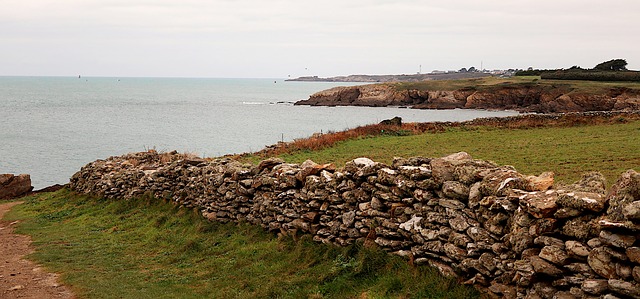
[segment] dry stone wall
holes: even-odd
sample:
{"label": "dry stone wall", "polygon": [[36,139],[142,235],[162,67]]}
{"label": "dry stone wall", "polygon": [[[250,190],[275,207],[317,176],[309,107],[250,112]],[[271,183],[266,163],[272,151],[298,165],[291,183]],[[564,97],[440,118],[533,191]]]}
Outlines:
{"label": "dry stone wall", "polygon": [[640,227],[640,174],[630,169],[606,192],[604,178],[598,173],[588,173],[576,184],[553,189],[553,173],[544,173],[538,176],[525,176],[511,167],[474,159],[464,152],[441,158],[396,158],[390,166],[363,157],[350,161],[341,169],[308,161],[301,164],[289,164],[279,159],[264,160],[258,166],[243,164],[230,159],[208,160],[172,153],[160,154],[150,151],[95,161],[85,166],[71,178],[70,187],[78,192],[119,199],[148,195],[169,199],[187,207],[199,209],[205,217],[219,222],[244,221],[259,225],[270,231],[292,234],[301,233],[311,234],[316,241],[344,246],[358,241],[374,242],[389,252],[407,257],[416,264],[428,264],[439,269],[441,273],[459,278],[463,283],[475,285],[493,295],[509,298],[640,298],[640,245],[636,241]]}

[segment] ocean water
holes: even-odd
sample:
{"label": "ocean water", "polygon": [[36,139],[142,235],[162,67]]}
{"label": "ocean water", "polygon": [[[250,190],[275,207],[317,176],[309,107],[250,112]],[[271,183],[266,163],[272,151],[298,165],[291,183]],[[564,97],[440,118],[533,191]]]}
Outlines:
{"label": "ocean water", "polygon": [[150,149],[196,153],[207,158],[227,154],[257,151],[274,143],[306,137],[316,132],[336,131],[379,122],[399,115],[405,122],[460,121],[483,117],[514,115],[511,111],[451,110],[417,110],[394,108],[292,106],[292,102],[307,98],[310,94],[328,88],[352,83],[286,82],[281,79],[190,79],[186,78],[0,77],[0,173],[29,173],[36,189],[59,183],[67,183],[71,175],[89,162],[111,156]]}

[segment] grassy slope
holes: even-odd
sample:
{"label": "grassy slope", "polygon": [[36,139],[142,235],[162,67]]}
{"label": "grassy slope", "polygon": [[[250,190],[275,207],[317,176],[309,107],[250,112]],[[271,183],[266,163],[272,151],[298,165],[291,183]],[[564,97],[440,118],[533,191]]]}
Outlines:
{"label": "grassy slope", "polygon": [[279,239],[256,226],[210,223],[193,211],[179,208],[170,203],[149,199],[141,199],[126,201],[99,199],[76,195],[64,189],[55,193],[29,197],[25,203],[14,208],[8,216],[11,220],[22,219],[18,232],[31,235],[37,251],[29,257],[50,269],[63,274],[63,280],[82,298],[354,298],[408,298],[410,294],[417,298],[469,298],[479,295],[473,290],[459,286],[454,281],[442,278],[433,269],[426,267],[411,268],[404,259],[386,254],[376,249],[359,245],[346,248],[339,248],[315,243],[304,237],[296,241],[290,238]]}
{"label": "grassy slope", "polygon": [[453,128],[443,133],[431,133],[407,136],[390,136],[370,138],[363,138],[342,142],[335,146],[327,149],[313,152],[307,151],[281,155],[286,161],[299,163],[307,159],[320,163],[332,162],[341,165],[346,161],[363,156],[369,157],[377,161],[389,163],[396,157],[409,157],[413,156],[438,157],[461,151],[467,152],[477,159],[490,160],[502,165],[513,165],[521,172],[527,174],[538,174],[545,171],[552,171],[556,173],[556,180],[567,183],[574,182],[584,173],[590,171],[601,171],[612,184],[624,170],[633,169],[640,170],[640,120],[628,123],[609,125],[595,125],[560,128],[503,129],[493,128],[483,128],[471,129]]}

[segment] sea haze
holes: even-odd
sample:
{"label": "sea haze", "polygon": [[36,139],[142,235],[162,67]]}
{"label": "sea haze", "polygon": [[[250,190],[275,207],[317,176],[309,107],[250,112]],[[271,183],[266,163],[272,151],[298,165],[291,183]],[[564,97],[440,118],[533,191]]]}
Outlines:
{"label": "sea haze", "polygon": [[82,166],[97,159],[154,148],[159,151],[177,150],[212,157],[226,154],[256,151],[282,140],[287,141],[308,136],[316,132],[336,131],[379,122],[399,115],[405,122],[460,121],[481,117],[514,115],[511,111],[447,110],[430,111],[393,108],[292,106],[292,102],[307,98],[312,93],[335,86],[354,84],[310,82],[286,82],[281,79],[192,79],[186,78],[0,77],[0,173],[29,173],[36,189],[58,183],[63,185]]}

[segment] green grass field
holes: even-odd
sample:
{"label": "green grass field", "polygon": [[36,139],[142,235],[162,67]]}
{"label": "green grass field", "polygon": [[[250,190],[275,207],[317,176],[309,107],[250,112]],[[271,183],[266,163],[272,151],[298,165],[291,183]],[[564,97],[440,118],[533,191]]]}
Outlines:
{"label": "green grass field", "polygon": [[591,93],[608,93],[611,88],[620,88],[620,87],[640,90],[640,82],[605,82],[589,81],[567,80],[556,80],[540,79],[540,76],[523,76],[519,77],[504,78],[488,77],[471,79],[451,80],[434,80],[415,82],[385,83],[383,84],[390,84],[399,90],[415,89],[416,90],[451,90],[468,89],[489,91],[497,88],[523,86],[537,86],[543,88],[554,88],[552,89],[562,88],[568,91]]}
{"label": "green grass field", "polygon": [[565,183],[572,183],[580,178],[583,173],[591,171],[601,171],[611,184],[627,169],[640,169],[640,121],[609,125],[592,125],[557,128],[506,129],[489,127],[467,128],[450,128],[446,132],[404,136],[384,136],[358,139],[341,142],[330,148],[317,151],[302,151],[281,155],[286,161],[297,163],[310,159],[318,163],[335,163],[342,166],[346,161],[365,156],[380,162],[391,163],[394,157],[410,157],[415,156],[438,157],[461,151],[465,151],[477,159],[490,160],[502,165],[511,165],[524,174],[539,174],[546,171],[553,171],[556,175],[556,180]]}
{"label": "green grass field", "polygon": [[153,199],[110,200],[79,196],[67,190],[27,198],[25,203],[15,207],[6,218],[21,221],[18,232],[32,236],[37,251],[28,257],[40,263],[48,269],[62,274],[62,278],[80,298],[362,298],[470,298],[479,296],[475,289],[459,286],[454,280],[442,278],[434,269],[427,267],[411,267],[406,260],[360,244],[343,248],[315,243],[305,237],[295,240],[288,237],[278,238],[257,226],[213,223],[206,220],[194,211],[177,207],[171,203]]}

